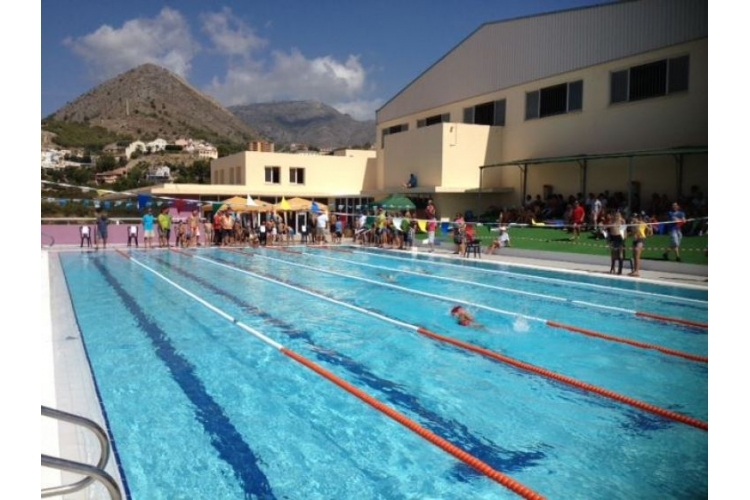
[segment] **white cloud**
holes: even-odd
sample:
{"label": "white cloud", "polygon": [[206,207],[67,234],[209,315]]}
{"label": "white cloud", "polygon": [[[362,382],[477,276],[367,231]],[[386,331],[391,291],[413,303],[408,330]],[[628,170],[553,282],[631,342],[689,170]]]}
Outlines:
{"label": "white cloud", "polygon": [[85,60],[94,74],[101,80],[109,78],[147,62],[158,64],[184,77],[190,72],[192,59],[198,50],[198,44],[194,41],[185,18],[178,11],[165,7],[155,19],[134,19],[126,22],[118,29],[104,24],[94,32],[79,38],[68,38],[63,42]]}
{"label": "white cloud", "polygon": [[226,105],[232,105],[285,100],[316,100],[328,104],[337,102],[336,109],[345,109],[354,117],[361,119],[374,118],[374,110],[378,105],[377,101],[369,102],[356,99],[365,89],[366,73],[357,56],[349,56],[345,62],[341,62],[330,56],[308,59],[296,48],[287,53],[279,51],[273,52],[270,67],[266,67],[260,62],[248,60],[229,69],[223,81],[215,77],[205,90]]}
{"label": "white cloud", "polygon": [[[201,30],[207,36],[214,65],[224,58],[227,68],[223,76],[214,76],[203,90],[227,106],[261,102],[292,100],[315,100],[328,104],[357,119],[374,119],[374,110],[382,104],[381,99],[369,100],[363,99],[367,87],[367,73],[358,56],[350,55],[342,61],[330,55],[308,58],[298,49],[267,51],[268,42],[227,7],[219,11],[200,14]],[[82,37],[65,39],[65,44],[86,61],[98,80],[108,79],[141,64],[148,62],[160,65],[187,79],[200,46],[193,36],[187,20],[179,11],[166,7],[154,18],[138,18],[127,21],[119,28],[103,25],[95,31]]]}
{"label": "white cloud", "polygon": [[354,100],[346,102],[336,103],[326,103],[343,113],[348,114],[353,118],[360,121],[369,120],[375,120],[375,111],[382,106],[385,101],[381,98],[370,100]]}
{"label": "white cloud", "polygon": [[256,35],[254,31],[232,13],[231,9],[225,7],[221,12],[205,14],[201,16],[203,24],[203,30],[208,36],[217,51],[224,54],[249,57],[253,51],[263,48],[267,45],[267,41]]}

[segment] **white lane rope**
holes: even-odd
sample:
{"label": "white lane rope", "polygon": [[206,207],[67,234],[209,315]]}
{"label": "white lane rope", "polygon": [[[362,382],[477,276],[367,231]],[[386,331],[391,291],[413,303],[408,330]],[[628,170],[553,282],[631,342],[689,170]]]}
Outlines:
{"label": "white lane rope", "polygon": [[[352,275],[289,261],[257,253],[245,255],[255,257],[315,271],[364,282],[431,298],[453,303],[457,303],[478,309],[485,310],[517,318],[546,323],[545,319],[487,306],[481,304],[416,290],[410,288]],[[352,308],[368,314],[377,314],[362,308],[355,307],[337,300],[322,296],[295,286],[265,277],[237,267],[224,264],[207,258],[196,256],[195,258],[203,260],[235,270],[272,282],[305,292],[310,295]],[[388,317],[377,315],[384,319],[393,322],[398,322]],[[413,325],[402,323],[402,325],[417,329]]]}
{"label": "white lane rope", "polygon": [[168,283],[190,297],[217,314],[233,323],[278,350],[285,349],[284,346],[235,318],[224,311],[205,300],[176,283],[157,271],[134,258],[130,257],[129,260]]}
{"label": "white lane rope", "polygon": [[[707,306],[707,301],[643,291],[620,288],[613,289],[609,286],[592,283],[581,283],[576,281],[547,277],[526,275],[514,272],[487,268],[480,268],[439,261],[442,257],[433,254],[429,256],[437,259],[421,262],[457,268],[463,270],[480,271],[484,273],[495,274],[531,281],[549,282],[569,286],[584,287],[588,289],[595,289],[610,292],[622,293],[689,303],[695,303]],[[415,259],[411,257],[403,257],[382,252],[375,252],[357,250],[351,252],[360,255],[372,255],[414,263]],[[565,272],[590,276],[590,273],[577,273],[573,271],[555,270],[539,266],[526,266],[519,264],[501,263],[504,265],[524,267],[537,270],[557,272]],[[693,288],[686,285],[678,285],[685,288]],[[650,280],[658,284],[664,283],[653,280]],[[703,288],[695,287],[695,289],[704,290]],[[639,280],[644,283],[647,280]]]}
{"label": "white lane rope", "polygon": [[487,284],[469,280],[434,275],[416,271],[412,271],[389,267],[365,263],[357,261],[323,255],[322,251],[315,254],[307,254],[308,256],[346,263],[355,264],[359,266],[412,275],[425,278],[429,278],[474,286],[520,295],[577,305],[587,307],[596,308],[630,314],[636,314],[635,310],[571,299],[554,295],[543,294]]}

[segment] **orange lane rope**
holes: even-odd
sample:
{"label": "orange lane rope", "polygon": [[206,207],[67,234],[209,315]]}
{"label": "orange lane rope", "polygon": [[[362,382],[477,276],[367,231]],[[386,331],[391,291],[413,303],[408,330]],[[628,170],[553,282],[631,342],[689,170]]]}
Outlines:
{"label": "orange lane rope", "polygon": [[489,465],[418,424],[412,420],[386,405],[344,380],[302,356],[282,346],[281,352],[312,370],[409,429],[428,441],[442,449],[525,499],[540,500],[546,498],[522,484],[496,470]]}
{"label": "orange lane rope", "polygon": [[707,363],[708,359],[707,356],[701,356],[680,351],[654,344],[650,344],[632,340],[612,336],[574,326],[547,320],[545,324],[551,327],[558,328],[585,335],[642,348],[656,350],[663,353],[695,361]]}
{"label": "orange lane rope", "polygon": [[547,377],[552,379],[629,405],[674,421],[682,423],[707,431],[709,423],[619,394],[615,392],[562,375],[543,368],[508,357],[490,350],[475,346],[471,344],[435,333],[421,327],[417,331],[426,336],[474,352],[481,354],[487,357],[533,373]]}
{"label": "orange lane rope", "polygon": [[659,315],[654,314],[645,312],[636,311],[635,314],[636,316],[641,317],[667,322],[677,323],[683,325],[708,329],[708,324],[704,323]]}

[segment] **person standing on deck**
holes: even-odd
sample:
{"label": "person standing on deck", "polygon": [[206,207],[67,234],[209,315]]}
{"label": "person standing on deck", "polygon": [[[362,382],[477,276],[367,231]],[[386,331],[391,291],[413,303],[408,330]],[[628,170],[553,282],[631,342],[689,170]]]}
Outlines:
{"label": "person standing on deck", "polygon": [[684,212],[680,208],[677,202],[672,203],[672,210],[668,212],[668,229],[670,237],[670,245],[666,252],[663,255],[664,260],[669,260],[669,252],[672,251],[675,253],[677,263],[682,261],[681,260],[679,249],[681,245],[682,235],[681,227],[685,224],[686,220]]}
{"label": "person standing on deck", "polygon": [[142,220],[144,232],[144,240],[145,248],[148,249],[153,247],[154,227],[154,218],[152,213],[152,209],[149,207],[143,217]]}
{"label": "person standing on deck", "polygon": [[159,233],[160,247],[170,247],[169,240],[171,232],[172,218],[170,213],[169,215],[169,208],[165,206],[162,208],[161,212],[157,218],[157,220],[159,227]]}
{"label": "person standing on deck", "polygon": [[109,222],[106,211],[102,209],[97,209],[98,214],[96,223],[97,227],[97,232],[95,240],[95,249],[98,249],[98,244],[100,238],[103,245],[103,249],[106,249],[107,242],[108,236],[108,228]]}

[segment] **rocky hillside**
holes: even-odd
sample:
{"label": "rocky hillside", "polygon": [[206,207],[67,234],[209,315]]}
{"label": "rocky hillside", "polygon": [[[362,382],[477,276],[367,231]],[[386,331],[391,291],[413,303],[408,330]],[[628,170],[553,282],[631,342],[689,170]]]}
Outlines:
{"label": "rocky hillside", "polygon": [[334,148],[356,146],[375,143],[376,121],[358,121],[325,104],[314,101],[287,101],[234,106],[227,108],[244,122],[251,125],[263,135],[278,145],[287,145],[293,143],[301,143],[320,148]]}
{"label": "rocky hillside", "polygon": [[152,64],[144,64],[111,79],[94,88],[47,118],[58,121],[84,123],[93,126],[100,126],[114,133],[144,140],[151,140],[157,137],[172,140],[181,137],[192,137],[217,142],[245,143],[249,140],[261,137],[251,126],[239,119],[215,100],[195,89],[179,76],[159,66]]}

